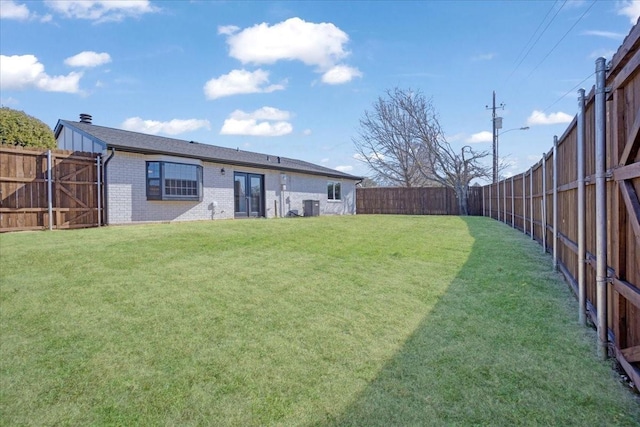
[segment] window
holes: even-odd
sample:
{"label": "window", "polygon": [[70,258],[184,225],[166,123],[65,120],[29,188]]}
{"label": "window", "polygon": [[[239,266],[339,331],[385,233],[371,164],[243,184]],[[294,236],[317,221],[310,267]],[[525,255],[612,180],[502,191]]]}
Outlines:
{"label": "window", "polygon": [[327,191],[328,189],[327,196],[328,200],[341,200],[341,182],[329,181],[328,182]]}
{"label": "window", "polygon": [[194,201],[201,200],[202,192],[202,166],[167,162],[150,161],[146,162],[147,170],[147,200],[189,200]]}

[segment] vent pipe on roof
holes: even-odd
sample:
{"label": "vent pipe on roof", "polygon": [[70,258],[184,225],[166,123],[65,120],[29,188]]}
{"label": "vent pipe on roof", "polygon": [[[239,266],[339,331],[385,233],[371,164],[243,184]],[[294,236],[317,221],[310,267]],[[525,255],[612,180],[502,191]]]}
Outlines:
{"label": "vent pipe on roof", "polygon": [[78,116],[80,117],[80,121],[81,123],[92,124],[92,117],[90,114],[82,113]]}

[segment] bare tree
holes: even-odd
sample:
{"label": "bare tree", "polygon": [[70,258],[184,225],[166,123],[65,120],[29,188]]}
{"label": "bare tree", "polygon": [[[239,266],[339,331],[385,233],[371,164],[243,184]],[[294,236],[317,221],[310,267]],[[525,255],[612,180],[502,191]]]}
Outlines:
{"label": "bare tree", "polygon": [[378,181],[377,183],[374,179],[367,177],[366,177],[358,184],[363,188],[369,188],[378,187]]}
{"label": "bare tree", "polygon": [[360,122],[360,130],[358,136],[353,139],[358,158],[367,164],[373,174],[372,178],[380,184],[385,185],[411,187],[428,185],[429,181],[422,172],[413,153],[420,147],[421,141],[416,131],[415,121],[402,106],[402,100],[408,94],[396,89],[386,91],[387,98],[379,97],[371,111],[365,111],[364,115]]}
{"label": "bare tree", "polygon": [[491,166],[483,164],[481,160],[489,155],[487,151],[477,152],[469,146],[463,146],[458,152],[446,140],[431,100],[427,100],[422,93],[395,88],[386,92],[387,99],[379,98],[372,113],[366,111],[364,118],[360,122],[361,130],[358,138],[354,139],[354,145],[362,160],[367,163],[378,179],[404,186],[422,186],[429,183],[445,186],[454,190],[458,199],[459,212],[463,215],[468,214],[468,187],[473,179],[490,177]]}

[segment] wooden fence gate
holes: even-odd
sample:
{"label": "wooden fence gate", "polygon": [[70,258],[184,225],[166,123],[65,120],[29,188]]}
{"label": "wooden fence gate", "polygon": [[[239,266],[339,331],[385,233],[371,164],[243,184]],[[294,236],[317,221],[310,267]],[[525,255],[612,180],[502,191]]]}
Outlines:
{"label": "wooden fence gate", "polygon": [[631,373],[637,388],[640,389],[640,320],[640,197],[640,114],[640,21],[635,27],[612,61],[612,66],[607,75],[607,87],[611,89],[609,104],[611,153],[607,160],[607,169],[613,169],[611,231],[611,278],[612,284],[610,306],[612,310],[610,317],[614,337],[613,348],[615,355],[627,372]]}
{"label": "wooden fence gate", "polygon": [[100,154],[54,150],[32,149],[1,145],[0,150],[0,232],[28,230],[81,228],[99,226],[101,222],[102,212]]}

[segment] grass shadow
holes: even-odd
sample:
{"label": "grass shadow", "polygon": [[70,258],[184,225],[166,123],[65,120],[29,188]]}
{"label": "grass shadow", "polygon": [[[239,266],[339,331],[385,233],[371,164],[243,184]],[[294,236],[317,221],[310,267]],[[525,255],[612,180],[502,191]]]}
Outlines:
{"label": "grass shadow", "polygon": [[594,349],[594,337],[592,332],[577,325],[576,303],[560,276],[552,272],[550,259],[538,246],[523,235],[495,221],[477,217],[463,218],[474,241],[469,258],[446,292],[394,357],[387,362],[378,375],[340,416],[314,425],[388,426],[398,425],[639,425],[640,405],[615,379],[608,363],[597,360]]}

